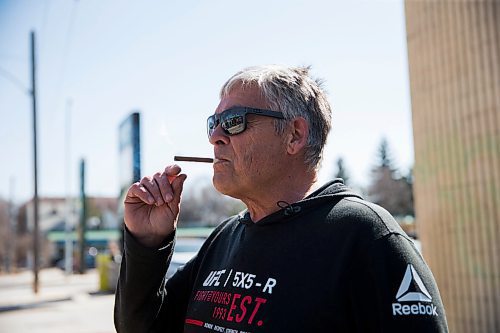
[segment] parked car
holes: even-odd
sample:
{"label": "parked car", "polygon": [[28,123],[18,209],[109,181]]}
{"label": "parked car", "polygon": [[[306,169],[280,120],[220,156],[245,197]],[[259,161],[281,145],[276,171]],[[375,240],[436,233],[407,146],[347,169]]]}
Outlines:
{"label": "parked car", "polygon": [[[96,262],[95,258],[99,251],[94,247],[92,247],[86,250],[84,254],[85,265],[85,269],[91,269],[96,268]],[[55,266],[61,269],[61,270],[65,270],[65,259],[64,257],[55,261]],[[79,257],[75,257],[74,259],[73,257],[73,265],[72,269],[73,271],[77,271],[79,269],[78,262]]]}
{"label": "parked car", "polygon": [[196,255],[204,242],[204,239],[198,238],[181,238],[177,238],[175,246],[173,255],[167,273],[167,278],[170,278],[179,268],[183,266],[191,259]]}

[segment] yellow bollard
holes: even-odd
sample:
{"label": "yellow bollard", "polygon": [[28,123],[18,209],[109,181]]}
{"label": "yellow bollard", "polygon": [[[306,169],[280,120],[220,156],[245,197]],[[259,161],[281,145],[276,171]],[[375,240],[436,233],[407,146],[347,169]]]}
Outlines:
{"label": "yellow bollard", "polygon": [[111,262],[111,257],[107,254],[98,254],[96,257],[97,261],[97,265],[99,276],[99,289],[102,293],[103,292],[109,291],[109,269],[108,269]]}

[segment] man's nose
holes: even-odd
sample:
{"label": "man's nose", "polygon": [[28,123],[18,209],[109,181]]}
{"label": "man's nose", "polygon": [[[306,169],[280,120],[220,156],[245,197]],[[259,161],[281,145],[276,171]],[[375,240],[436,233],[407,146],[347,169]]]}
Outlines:
{"label": "man's nose", "polygon": [[209,142],[213,145],[228,144],[230,140],[229,137],[224,131],[219,123],[215,129],[214,130],[209,138]]}

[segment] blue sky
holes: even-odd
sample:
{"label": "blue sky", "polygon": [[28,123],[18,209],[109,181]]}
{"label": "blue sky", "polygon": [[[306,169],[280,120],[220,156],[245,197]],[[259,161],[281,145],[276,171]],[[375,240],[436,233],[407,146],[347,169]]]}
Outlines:
{"label": "blue sky", "polygon": [[[205,121],[217,106],[219,89],[226,79],[243,67],[259,64],[311,65],[313,75],[323,78],[333,109],[333,128],[326,148],[320,182],[328,180],[335,171],[335,160],[342,155],[354,183],[363,187],[368,184],[378,145],[382,137],[388,138],[396,164],[404,173],[413,162],[413,148],[403,1],[320,1],[312,0],[264,1],[236,1],[222,0],[200,1],[48,0],[0,0],[0,175],[0,197],[9,198],[11,179],[15,181],[13,193],[16,201],[24,201],[32,196],[33,190],[31,99],[22,88],[30,86],[29,47],[29,30],[36,31],[38,56],[39,192],[41,196],[64,196],[67,191],[78,193],[78,164],[81,157],[87,160],[87,194],[113,196],[119,193],[118,124],[134,110],[140,110],[142,119],[142,174],[151,174],[171,163],[175,154],[212,156],[212,149],[206,138]],[[184,170],[189,176],[188,188],[211,175],[211,165],[184,164]],[[71,135],[65,134],[68,123]]]}

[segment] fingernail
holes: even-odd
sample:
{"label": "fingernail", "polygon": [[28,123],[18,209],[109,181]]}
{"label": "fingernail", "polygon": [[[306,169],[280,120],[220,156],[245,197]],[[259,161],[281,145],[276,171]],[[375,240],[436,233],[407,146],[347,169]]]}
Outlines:
{"label": "fingernail", "polygon": [[167,202],[170,202],[173,198],[171,194],[166,194],[165,198]]}

